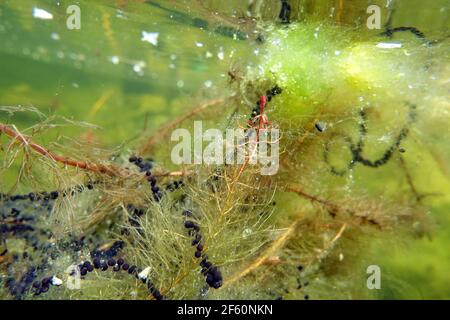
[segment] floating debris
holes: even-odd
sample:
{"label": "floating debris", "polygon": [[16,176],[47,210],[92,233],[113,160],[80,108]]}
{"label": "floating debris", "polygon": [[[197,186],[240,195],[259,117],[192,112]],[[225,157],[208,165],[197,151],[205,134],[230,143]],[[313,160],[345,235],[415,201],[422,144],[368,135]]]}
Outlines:
{"label": "floating debris", "polygon": [[316,122],[315,124],[315,128],[320,132],[324,132],[326,130],[327,126],[327,124],[323,122]]}
{"label": "floating debris", "polygon": [[55,286],[61,286],[63,283],[63,281],[57,277],[55,276],[54,275],[51,279],[51,284]]}
{"label": "floating debris", "polygon": [[44,20],[51,20],[53,19],[53,15],[49,12],[43,9],[37,8],[38,7],[34,7],[32,12],[33,16],[33,17]]}
{"label": "floating debris", "polygon": [[402,44],[400,43],[386,43],[382,42],[377,44],[376,47],[384,49],[390,49],[401,48],[402,46]]}
{"label": "floating debris", "polygon": [[117,56],[112,56],[110,59],[111,62],[116,65],[119,64],[120,60],[121,59]]}
{"label": "floating debris", "polygon": [[138,278],[142,280],[143,280],[147,279],[149,274],[151,270],[151,267],[146,267],[145,269],[138,274]]}
{"label": "floating debris", "polygon": [[54,33],[51,33],[51,38],[56,41],[60,40],[60,38],[59,34],[55,33],[57,32],[52,32]]}
{"label": "floating debris", "polygon": [[159,45],[158,44],[159,33],[157,32],[150,32],[142,31],[142,35],[141,40],[147,42],[155,46]]}

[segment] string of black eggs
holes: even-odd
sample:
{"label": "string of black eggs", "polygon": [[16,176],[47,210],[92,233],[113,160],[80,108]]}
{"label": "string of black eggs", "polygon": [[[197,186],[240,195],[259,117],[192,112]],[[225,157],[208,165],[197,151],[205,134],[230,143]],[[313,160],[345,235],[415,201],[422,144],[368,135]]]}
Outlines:
{"label": "string of black eggs", "polygon": [[[132,155],[129,159],[129,162],[137,166],[140,172],[144,172],[150,185],[154,200],[159,203],[162,198],[163,194],[158,185],[155,177],[150,170],[153,168],[153,159],[144,160],[143,158]],[[128,219],[131,225],[137,228],[141,227],[140,221],[140,217],[144,214],[144,210],[136,207],[132,204],[127,204],[127,210],[131,215]],[[180,188],[184,185],[183,181],[174,181],[166,185],[166,191],[172,192]],[[122,229],[122,234],[127,234],[130,232],[126,229]]]}
{"label": "string of black eggs", "polygon": [[45,201],[56,200],[60,196],[65,197],[70,194],[72,196],[83,192],[86,188],[91,191],[98,182],[90,182],[85,185],[78,185],[73,187],[66,190],[57,190],[46,192],[48,191],[38,192],[31,192],[27,194],[23,194],[9,195],[0,193],[0,200],[5,201],[9,201],[13,202],[20,201],[29,201],[33,202],[38,201]]}
{"label": "string of black eggs", "polygon": [[[140,269],[135,265],[131,265],[122,258],[116,259],[112,258],[106,259],[95,257],[92,261],[88,261],[78,264],[77,269],[71,275],[78,273],[82,278],[95,270],[102,271],[106,271],[111,267],[114,272],[124,271],[140,280],[147,285],[150,294],[157,300],[165,299],[160,291],[156,289],[153,283],[149,278],[150,270],[150,266],[144,269]],[[223,282],[223,278],[221,273],[217,266],[210,262],[208,256],[203,253],[204,247],[199,225],[191,220],[184,221],[184,227],[189,230],[189,235],[194,236],[191,245],[197,247],[194,256],[198,259],[202,258],[200,265],[202,268],[201,272],[205,277],[206,283],[211,287],[217,289],[221,287]],[[35,281],[32,286],[35,295],[40,295],[47,292],[51,286],[60,286],[64,282],[56,276],[52,276],[44,278],[40,281]],[[187,218],[193,217],[192,211],[186,210],[182,214]]]}
{"label": "string of black eggs", "polygon": [[387,164],[394,154],[396,150],[402,153],[406,151],[401,146],[402,141],[407,138],[410,130],[409,127],[416,121],[417,113],[416,109],[417,109],[416,105],[406,102],[409,109],[406,121],[403,127],[401,127],[399,133],[396,135],[394,140],[378,159],[374,160],[369,160],[363,156],[364,148],[366,141],[368,131],[366,110],[363,109],[359,111],[360,122],[359,123],[359,136],[358,140],[355,144],[350,137],[342,134],[340,136],[348,146],[351,155],[351,159],[344,169],[338,169],[332,165],[329,158],[330,148],[330,141],[327,141],[324,146],[324,150],[323,155],[325,163],[329,166],[331,173],[338,176],[343,176],[358,163],[371,168],[377,168]]}
{"label": "string of black eggs", "polygon": [[[157,184],[157,180],[151,171],[154,163],[152,159],[144,160],[142,157],[132,156],[129,158],[129,162],[132,163],[138,167],[140,172],[144,172],[150,185],[155,201],[159,202],[162,198],[163,194],[160,188]],[[178,180],[170,183],[166,185],[166,190],[172,192],[182,187],[184,184],[182,180]]]}
{"label": "string of black eggs", "polygon": [[129,162],[134,164],[138,167],[140,168],[140,172],[145,172],[146,176],[147,176],[147,180],[150,184],[151,190],[153,194],[153,197],[156,202],[160,202],[162,198],[163,195],[157,183],[156,179],[154,175],[153,176],[151,170],[153,167],[153,160],[150,159],[146,161],[144,161],[142,157],[132,156],[129,158]]}
{"label": "string of black eggs", "polygon": [[[202,242],[202,237],[199,225],[191,220],[186,220],[184,223],[184,227],[189,230],[189,235],[193,236],[192,245],[196,247],[196,250],[194,254],[194,258],[201,259],[200,266],[202,267],[201,272],[205,277],[206,282],[211,288],[217,289],[221,287],[223,283],[223,278],[221,273],[217,266],[213,265],[209,260],[208,256],[203,252],[204,248],[204,244]],[[188,218],[193,216],[192,212],[188,210],[184,210],[182,215]]]}
{"label": "string of black eggs", "polygon": [[[151,270],[150,266],[142,270],[135,265],[131,265],[122,258],[116,259],[112,258],[106,259],[102,259],[97,257],[90,261],[88,260],[81,263],[73,270],[70,276],[75,276],[79,275],[82,279],[89,273],[91,273],[95,270],[102,272],[106,271],[110,268],[115,272],[123,271],[139,280],[144,284],[146,284],[149,292],[155,300],[163,300],[164,298],[160,291],[155,287],[154,283],[150,280],[149,275]],[[38,296],[49,291],[51,286],[61,286],[64,282],[55,275],[54,276],[46,277],[39,281],[35,281],[32,286],[33,291],[35,296]]]}

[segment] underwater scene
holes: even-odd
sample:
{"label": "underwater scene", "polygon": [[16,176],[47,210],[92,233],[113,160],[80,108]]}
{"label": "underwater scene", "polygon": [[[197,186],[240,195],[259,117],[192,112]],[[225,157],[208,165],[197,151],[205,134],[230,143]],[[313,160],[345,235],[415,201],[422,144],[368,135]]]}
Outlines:
{"label": "underwater scene", "polygon": [[450,299],[450,1],[444,0],[65,0],[0,0],[0,300],[337,300]]}

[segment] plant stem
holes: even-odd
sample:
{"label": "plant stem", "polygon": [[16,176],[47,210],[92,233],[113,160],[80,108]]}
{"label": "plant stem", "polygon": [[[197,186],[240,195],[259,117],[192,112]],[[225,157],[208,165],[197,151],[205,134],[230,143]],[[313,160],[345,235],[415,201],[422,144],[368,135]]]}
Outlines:
{"label": "plant stem", "polygon": [[54,153],[50,151],[46,148],[40,145],[33,142],[30,137],[23,135],[10,126],[0,123],[0,132],[3,132],[14,140],[16,140],[29,147],[38,153],[54,161],[61,163],[65,165],[76,167],[82,169],[100,173],[114,174],[112,169],[104,165],[92,163],[89,163],[85,161],[79,161],[67,158],[63,156]]}

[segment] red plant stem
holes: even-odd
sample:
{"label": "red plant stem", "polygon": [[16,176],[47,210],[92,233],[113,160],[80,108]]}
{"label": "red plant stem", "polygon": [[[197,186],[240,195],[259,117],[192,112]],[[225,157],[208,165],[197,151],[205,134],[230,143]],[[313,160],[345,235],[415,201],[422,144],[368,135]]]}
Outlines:
{"label": "red plant stem", "polygon": [[266,96],[262,95],[260,99],[260,111],[259,126],[259,130],[261,130],[263,125],[263,114],[266,103]]}
{"label": "red plant stem", "polygon": [[260,98],[260,110],[259,121],[259,125],[257,135],[257,142],[261,141],[260,140],[260,132],[263,127],[264,123],[265,124],[263,112],[264,112],[264,109],[267,102],[267,99],[265,95],[262,95]]}
{"label": "red plant stem", "polygon": [[99,164],[92,164],[84,161],[80,161],[69,159],[65,157],[58,155],[39,145],[31,141],[31,138],[23,135],[18,132],[9,126],[0,123],[0,132],[4,133],[15,140],[17,140],[33,149],[35,151],[40,154],[57,162],[62,163],[66,165],[71,166],[90,171],[102,173],[112,173],[112,170],[106,166]]}

